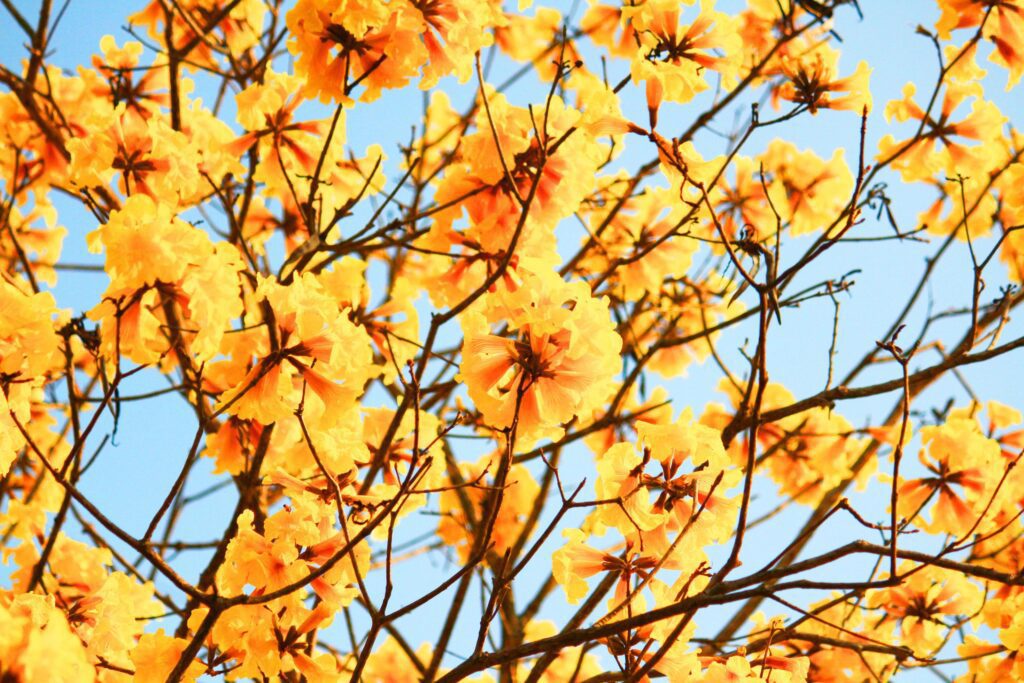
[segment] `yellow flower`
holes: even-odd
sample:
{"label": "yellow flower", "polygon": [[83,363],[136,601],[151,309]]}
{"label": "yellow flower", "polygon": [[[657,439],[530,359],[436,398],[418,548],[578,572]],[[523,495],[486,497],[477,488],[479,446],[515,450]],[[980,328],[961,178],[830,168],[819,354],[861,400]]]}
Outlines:
{"label": "yellow flower", "polygon": [[[900,629],[900,642],[913,650],[919,657],[931,654],[943,644],[952,620],[947,623],[944,618],[954,619],[960,615],[972,615],[983,605],[983,592],[960,573],[933,567],[927,567],[901,579],[900,585],[872,592],[868,597],[868,605],[884,613],[884,619],[897,622]],[[905,574],[914,567],[905,562],[898,568],[899,574]]]}
{"label": "yellow flower", "polygon": [[52,597],[33,594],[16,595],[3,590],[0,594],[0,678],[18,681],[36,681],[58,683],[86,683],[95,680],[96,671],[89,661],[85,647],[69,625],[63,611],[57,608]]}
{"label": "yellow flower", "polygon": [[385,3],[380,0],[300,0],[288,13],[286,19],[291,36],[288,43],[289,51],[296,56],[295,73],[306,82],[305,92],[326,102],[332,100],[344,103],[351,102],[349,89],[357,82],[365,88],[362,99],[370,102],[378,97],[382,89],[405,87],[427,59],[427,51],[420,38],[423,27],[421,15],[404,2]]}
{"label": "yellow flower", "polygon": [[331,420],[350,408],[362,393],[366,382],[378,373],[373,357],[370,339],[365,330],[352,322],[312,274],[303,274],[285,286],[272,279],[262,280],[255,295],[265,300],[275,314],[276,338],[280,347],[273,351],[266,345],[238,350],[244,357],[259,356],[244,378],[221,395],[218,407],[239,418],[267,424],[287,418],[295,412],[301,400],[306,399],[306,418],[312,426],[323,420]]}
{"label": "yellow flower", "polygon": [[[912,99],[916,91],[914,84],[909,83],[903,88],[904,99],[888,102],[885,110],[886,118],[902,122],[911,119],[919,121],[923,129],[922,134],[898,143],[891,133],[880,140],[878,159],[890,162],[906,182],[930,178],[941,170],[950,176],[972,176],[987,169],[991,132],[1000,128],[1007,120],[994,103],[978,98],[980,87],[977,83],[949,82],[946,86],[938,116],[928,114]],[[958,122],[951,121],[953,114],[966,99],[975,96],[970,113]],[[965,146],[957,137],[982,142],[974,147]]]}
{"label": "yellow flower", "polygon": [[724,80],[723,85],[728,90],[735,76],[735,59],[741,46],[735,18],[714,10],[714,0],[701,0],[700,13],[691,25],[679,25],[680,9],[678,0],[651,0],[645,3],[623,8],[623,17],[630,22],[640,44],[633,57],[631,71],[633,82],[645,82],[652,129],[656,125],[658,109],[662,101],[686,103],[711,86],[705,78],[708,71],[718,72]]}
{"label": "yellow flower", "polygon": [[921,451],[918,458],[929,472],[928,476],[899,482],[899,516],[910,520],[921,514],[929,501],[934,501],[930,511],[931,521],[921,525],[931,533],[945,533],[959,537],[975,527],[989,502],[1002,468],[1000,460],[1000,448],[997,442],[984,436],[973,419],[952,418],[942,425],[921,427],[921,439],[927,446],[927,451]]}
{"label": "yellow flower", "polygon": [[816,114],[819,108],[854,111],[858,113],[871,110],[872,102],[868,81],[872,70],[865,61],[860,61],[853,75],[837,78],[837,63],[838,53],[823,46],[813,53],[796,58],[782,58],[782,70],[788,81],[772,92],[775,97],[794,102],[807,107],[811,114]]}
{"label": "yellow flower", "polygon": [[[131,656],[136,674],[134,680],[140,683],[158,683],[165,680],[175,667],[189,643],[186,639],[166,636],[162,628],[155,633],[149,633],[142,635]],[[190,662],[181,680],[190,683],[195,680],[205,672],[206,668],[199,660]]]}
{"label": "yellow flower", "polygon": [[585,284],[569,285],[555,278],[546,282],[539,279],[527,280],[522,288],[507,297],[504,304],[515,339],[488,334],[469,334],[465,339],[460,373],[474,402],[489,426],[504,428],[517,422],[519,437],[527,442],[545,433],[557,432],[562,424],[599,406],[608,396],[613,377],[621,362],[618,353],[622,343],[609,318],[606,301],[594,299]]}

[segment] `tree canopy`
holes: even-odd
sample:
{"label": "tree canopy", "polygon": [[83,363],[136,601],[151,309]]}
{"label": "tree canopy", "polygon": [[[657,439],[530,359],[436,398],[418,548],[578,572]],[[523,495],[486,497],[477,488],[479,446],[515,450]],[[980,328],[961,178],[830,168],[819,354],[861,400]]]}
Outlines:
{"label": "tree canopy", "polygon": [[[910,678],[928,671],[963,682],[1024,680],[1024,380],[1024,329],[1014,315],[1024,299],[1024,135],[1016,128],[1024,63],[1024,0],[918,0],[924,23],[896,28],[885,4],[842,0],[612,0],[515,6],[495,0],[147,0],[110,23],[89,64],[58,61],[76,34],[67,17],[90,3],[0,0],[7,46],[0,69],[0,682],[209,680],[552,683],[614,681],[844,683]],[[872,47],[866,59],[841,58],[851,31]],[[872,82],[913,79],[891,98]],[[908,64],[910,43],[928,58]]]}

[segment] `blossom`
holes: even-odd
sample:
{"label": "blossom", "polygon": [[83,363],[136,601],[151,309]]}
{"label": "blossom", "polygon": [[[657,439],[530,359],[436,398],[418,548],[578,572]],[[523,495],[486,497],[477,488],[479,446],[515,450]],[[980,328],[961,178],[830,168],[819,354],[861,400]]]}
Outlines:
{"label": "blossom", "polygon": [[[765,152],[757,158],[763,165],[768,178],[768,195],[788,226],[791,235],[796,236],[826,227],[832,223],[849,201],[854,182],[842,149],[837,149],[829,160],[823,159],[811,150],[799,150],[794,144],[781,140],[772,140]],[[755,224],[759,231],[774,234],[774,217],[765,227]]]}
{"label": "blossom", "polygon": [[902,481],[899,486],[899,516],[912,520],[923,511],[925,506],[934,499],[930,513],[931,521],[922,525],[932,533],[947,533],[957,536],[965,534],[981,522],[980,516],[995,487],[995,479],[1002,471],[997,465],[1000,449],[997,443],[981,434],[973,420],[954,418],[939,426],[921,428],[921,436],[928,449],[920,452],[919,459],[929,472],[929,476]]}
{"label": "blossom", "polygon": [[607,302],[593,298],[583,283],[568,284],[557,280],[543,285],[540,280],[532,280],[506,299],[504,306],[510,314],[515,337],[511,338],[489,334],[471,334],[466,336],[460,373],[474,402],[489,425],[502,428],[517,424],[520,436],[526,441],[557,428],[577,415],[583,415],[606,399],[612,378],[620,363],[618,353],[621,343],[608,317]]}
{"label": "blossom", "polygon": [[[383,683],[417,683],[418,675],[406,651],[401,648],[395,639],[389,636],[381,642],[368,659],[364,673],[367,680],[379,681]],[[415,653],[421,662],[429,661],[431,652],[430,644],[425,643],[419,647]]]}
{"label": "blossom", "polygon": [[102,123],[93,133],[67,141],[67,146],[71,156],[70,174],[73,182],[86,188],[104,187],[117,176],[119,190],[126,196],[141,194],[172,207],[193,201],[202,190],[204,182],[199,172],[200,154],[193,141],[180,131],[174,130],[164,117],[152,117],[147,120],[135,115],[127,115],[126,104],[121,104],[109,115],[101,118]]}
{"label": "blossom", "polygon": [[[240,157],[257,144],[259,163],[254,178],[269,184],[277,192],[285,195],[290,178],[312,175],[316,167],[323,140],[328,131],[328,121],[294,121],[296,109],[304,102],[300,94],[301,79],[268,69],[262,83],[255,83],[236,96],[239,123],[248,131],[228,146],[229,153]],[[332,144],[344,144],[345,120],[340,116],[333,130]]]}
{"label": "blossom", "polygon": [[0,280],[0,389],[0,473],[6,474],[25,443],[23,435],[12,416],[24,427],[32,420],[33,404],[42,400],[37,392],[44,383],[48,374],[62,365],[61,341],[53,318],[58,313],[52,293],[44,292],[33,294],[11,282]]}
{"label": "blossom", "polygon": [[[564,20],[562,14],[556,9],[549,7],[538,7],[532,17],[522,13],[508,13],[495,30],[495,44],[507,55],[517,61],[531,61],[540,78],[552,81],[559,68],[556,64],[561,48],[559,36]],[[571,63],[577,59],[571,41],[566,46],[565,60]]]}
{"label": "blossom", "polygon": [[[760,426],[757,432],[757,439],[764,452],[764,468],[783,494],[806,504],[815,504],[828,491],[852,474],[852,466],[866,445],[866,440],[855,438],[852,424],[836,411],[823,408],[815,408]],[[778,383],[768,383],[762,399],[762,410],[770,410],[777,406],[791,404],[794,398],[790,391]],[[719,428],[730,419],[722,406],[710,406],[700,421]],[[735,441],[729,452],[735,464],[745,463],[748,444],[745,436]],[[724,380],[719,387],[728,393],[734,406],[738,406],[742,398],[741,390]],[[861,470],[859,481],[866,481],[870,471]]]}
{"label": "blossom", "polygon": [[[576,211],[592,187],[597,168],[606,150],[592,135],[575,127],[581,122],[582,114],[554,95],[543,109],[517,107],[488,87],[488,108],[481,107],[475,119],[476,131],[461,140],[458,162],[449,166],[438,185],[435,200],[446,208],[436,214],[427,246],[433,249],[446,248],[461,238],[469,240],[491,255],[508,250],[518,227],[520,234],[516,247],[518,255],[544,258],[553,248],[551,236],[557,223]],[[469,226],[464,232],[454,234],[451,225],[464,214],[469,217]],[[534,186],[533,196],[528,206],[524,204]]]}
{"label": "blossom", "polygon": [[232,57],[238,58],[257,44],[269,9],[262,0],[242,0],[232,5],[231,11],[224,15],[219,14],[222,7],[216,0],[187,0],[176,6],[177,12],[168,12],[165,5],[158,0],[151,0],[143,9],[128,18],[132,24],[145,26],[150,37],[162,43],[165,39],[165,24],[170,15],[172,27],[170,34],[174,36],[174,47],[180,49],[189,44],[195,44],[184,67],[190,68],[195,64],[205,67],[216,67],[218,60],[216,54],[207,40],[202,40],[196,31],[214,17],[220,17],[219,22],[205,30],[211,33],[223,34],[223,43]]}
{"label": "blossom", "polygon": [[25,212],[17,206],[10,206],[6,218],[8,228],[0,238],[0,259],[4,259],[8,262],[16,262],[19,258],[19,249],[32,256],[37,263],[33,268],[35,279],[51,286],[56,285],[57,279],[56,270],[51,264],[56,265],[60,260],[64,239],[68,233],[67,229],[56,224],[57,212],[52,206],[37,200],[35,207]]}
{"label": "blossom", "polygon": [[691,411],[683,411],[677,422],[670,424],[641,423],[637,427],[639,440],[649,454],[650,459],[660,470],[656,474],[639,476],[643,485],[658,494],[651,509],[666,515],[666,530],[695,534],[698,546],[713,540],[722,541],[730,535],[734,528],[737,503],[727,492],[739,482],[739,472],[727,469],[729,459],[722,444],[720,431],[693,421]]}
{"label": "blossom", "polygon": [[328,419],[349,408],[362,392],[366,382],[378,372],[372,358],[369,336],[341,312],[312,274],[304,274],[286,286],[273,279],[265,280],[258,289],[257,296],[264,298],[275,314],[277,348],[247,349],[250,355],[255,351],[258,358],[244,378],[220,397],[219,408],[239,418],[269,424],[291,416],[306,396],[315,396],[319,407],[306,418],[312,420]]}
{"label": "blossom", "polygon": [[568,543],[552,554],[552,576],[562,587],[570,604],[577,604],[589,591],[585,579],[605,571],[617,578],[615,595],[610,602],[614,609],[625,601],[629,601],[638,613],[645,608],[644,599],[639,591],[632,590],[637,581],[650,581],[654,571],[661,565],[666,565],[671,569],[678,568],[679,563],[671,560],[663,562],[655,551],[645,551],[628,542],[623,552],[600,551],[586,544],[587,534],[582,530],[569,528],[562,532]]}
{"label": "blossom", "polygon": [[57,608],[52,597],[33,594],[14,595],[7,590],[0,594],[0,675],[15,680],[34,680],[65,681],[69,683],[84,683],[95,680],[95,670],[88,660],[85,647],[69,626],[63,611]]}
{"label": "blossom", "polygon": [[[1006,119],[995,104],[975,97],[970,113],[959,121],[952,121],[953,114],[969,96],[981,94],[976,83],[953,83],[946,84],[938,117],[924,111],[913,99],[917,87],[909,82],[903,89],[904,98],[887,104],[885,111],[886,118],[902,122],[912,118],[921,122],[922,133],[899,143],[891,134],[879,141],[879,161],[891,162],[907,182],[930,177],[941,170],[952,176],[969,176],[982,171],[986,164],[988,131],[999,129]],[[978,141],[983,143],[970,147],[964,145],[957,137]]]}
{"label": "blossom", "polygon": [[816,114],[819,108],[847,110],[858,112],[870,110],[872,103],[868,82],[871,69],[864,60],[859,62],[854,74],[841,78],[836,77],[835,52],[820,50],[800,58],[782,58],[782,70],[788,80],[773,93],[776,97],[806,106],[811,114]]}
{"label": "blossom", "polygon": [[125,43],[122,47],[118,47],[113,36],[107,34],[101,39],[100,46],[104,57],[94,56],[92,61],[95,69],[106,79],[106,83],[94,89],[94,94],[105,99],[109,98],[115,106],[123,102],[127,107],[126,111],[143,119],[147,119],[155,115],[159,108],[170,104],[170,96],[164,90],[168,87],[167,70],[163,64],[154,64],[148,68],[139,70],[139,58],[143,51],[143,44],[133,41]]}
{"label": "blossom", "polygon": [[162,303],[171,304],[187,326],[180,334],[185,348],[201,362],[214,357],[233,319],[243,312],[238,274],[243,268],[239,252],[234,246],[222,243],[214,246],[206,232],[179,219],[167,204],[155,202],[145,194],[128,197],[121,210],[112,212],[107,222],[86,236],[90,250],[105,253],[106,270],[111,279],[102,302],[89,312],[89,317],[100,322],[105,352],[111,357],[122,354],[141,363],[153,363],[168,359],[168,336],[159,331],[168,314]]}
{"label": "blossom", "polygon": [[610,278],[619,285],[616,289],[629,299],[636,299],[645,292],[654,294],[662,290],[665,279],[679,276],[686,272],[699,245],[698,241],[687,236],[691,226],[684,221],[687,211],[685,206],[673,206],[672,191],[664,188],[650,188],[637,196],[623,199],[620,205],[611,191],[606,201],[586,213],[592,234],[600,225],[604,228],[594,247],[588,250],[584,264],[587,269],[596,274],[613,273]]}
{"label": "blossom", "polygon": [[420,14],[423,23],[422,36],[428,57],[426,64],[422,68],[420,88],[426,90],[435,86],[441,77],[454,73],[460,82],[465,82],[471,77],[475,53],[493,43],[493,34],[488,28],[498,25],[503,19],[492,3],[475,0],[412,0],[410,4],[412,11]]}
{"label": "blossom", "polygon": [[580,23],[580,27],[595,44],[606,48],[610,55],[617,57],[630,57],[635,49],[637,37],[632,22],[623,21],[623,9],[629,6],[615,6],[591,2]]}
{"label": "blossom", "polygon": [[[165,680],[177,665],[188,644],[187,640],[166,635],[162,628],[155,633],[147,633],[142,636],[132,654],[132,662],[137,673],[135,680],[145,683],[154,683]],[[188,664],[182,680],[191,683],[204,673],[205,667],[200,661],[193,661]]]}
{"label": "blossom", "polygon": [[701,0],[700,13],[691,25],[680,25],[679,3],[675,0],[652,0],[645,3],[623,9],[623,17],[629,20],[640,44],[632,59],[631,74],[634,82],[644,82],[652,127],[656,124],[658,109],[662,101],[686,103],[711,86],[704,77],[707,70],[719,72],[727,88],[733,76],[734,65],[733,60],[738,53],[740,43],[734,19],[723,13],[715,11],[713,0]]}
{"label": "blossom", "polygon": [[356,82],[365,87],[362,99],[367,102],[376,99],[383,88],[399,88],[405,86],[427,59],[427,50],[420,38],[423,27],[422,15],[403,2],[384,3],[379,0],[300,0],[288,13],[286,19],[291,36],[288,43],[289,51],[297,57],[295,73],[306,82],[305,92],[324,101],[350,102],[349,91]]}
{"label": "blossom", "polygon": [[1019,0],[939,0],[942,13],[936,23],[936,27],[939,37],[949,40],[952,30],[975,27],[983,24],[982,31],[985,38],[992,41],[996,48],[990,56],[990,61],[1008,69],[1007,91],[1016,85],[1024,71],[1024,7]]}
{"label": "blossom", "polygon": [[909,575],[902,577],[899,585],[873,592],[868,599],[868,603],[885,614],[884,618],[894,620],[899,624],[902,643],[920,654],[930,654],[942,645],[946,631],[944,617],[974,613],[982,606],[982,591],[961,574],[933,567],[926,567],[910,574],[911,565],[906,564],[900,565],[900,573]]}

